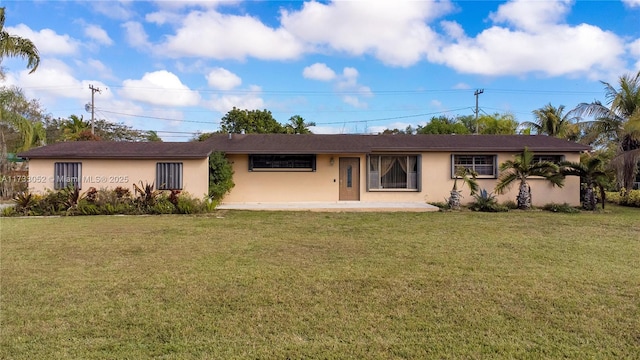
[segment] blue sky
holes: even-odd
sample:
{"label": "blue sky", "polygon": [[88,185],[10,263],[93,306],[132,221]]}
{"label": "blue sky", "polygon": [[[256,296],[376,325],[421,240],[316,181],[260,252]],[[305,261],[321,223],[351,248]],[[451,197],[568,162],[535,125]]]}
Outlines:
{"label": "blue sky", "polygon": [[134,1],[19,1],[0,1],[6,9],[6,31],[32,39],[40,51],[42,62],[36,73],[29,74],[22,59],[5,59],[2,64],[7,73],[4,85],[19,85],[29,97],[37,99],[54,118],[76,114],[91,118],[84,108],[91,98],[90,84],[103,90],[95,96],[96,117],[126,124],[140,130],[156,130],[167,141],[186,141],[196,133],[218,130],[220,120],[233,106],[243,109],[269,109],[282,124],[295,114],[316,123],[315,133],[375,133],[386,128],[402,128],[426,123],[433,116],[473,115],[476,89],[485,89],[478,102],[483,113],[512,113],[520,121],[532,120],[531,111],[549,103],[571,109],[581,102],[604,101],[602,81],[614,83],[621,74],[640,72],[640,0],[612,1],[525,0],[519,1],[406,1],[402,0],[298,1]]}

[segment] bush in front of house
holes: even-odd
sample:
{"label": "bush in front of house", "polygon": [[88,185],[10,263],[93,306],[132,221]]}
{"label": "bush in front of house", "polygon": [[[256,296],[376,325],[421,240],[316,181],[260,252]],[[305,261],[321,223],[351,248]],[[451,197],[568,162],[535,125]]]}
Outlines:
{"label": "bush in front of house", "polygon": [[542,208],[543,210],[548,211],[562,213],[580,213],[580,209],[577,208],[570,205],[566,203],[561,204],[553,203],[548,203],[550,204],[545,204]]}
{"label": "bush in front of house", "polygon": [[606,200],[611,203],[624,206],[636,207],[640,207],[640,190],[636,190],[626,191],[624,189],[618,192],[606,192]]}
{"label": "bush in front of house", "polygon": [[213,212],[218,203],[207,198],[203,200],[193,197],[187,193],[176,191],[169,192],[153,190],[153,186],[141,185],[142,189],[149,190],[141,194],[132,195],[129,189],[119,187],[114,189],[102,189],[90,188],[84,192],[78,191],[72,187],[55,191],[48,190],[44,195],[32,194],[28,192],[19,193],[14,199],[14,206],[3,209],[0,215],[5,217],[16,216],[39,216],[66,215],[70,216],[93,215],[139,215],[148,214],[152,215],[169,214],[196,214]]}
{"label": "bush in front of house", "polygon": [[469,209],[474,211],[487,212],[505,212],[510,209],[506,206],[502,205],[497,202],[496,196],[484,189],[483,189],[473,195],[475,201],[469,204]]}

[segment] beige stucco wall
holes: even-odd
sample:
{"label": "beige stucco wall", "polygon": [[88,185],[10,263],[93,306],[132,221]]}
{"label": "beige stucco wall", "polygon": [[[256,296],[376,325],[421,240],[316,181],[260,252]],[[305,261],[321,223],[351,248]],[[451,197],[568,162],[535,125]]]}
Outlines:
{"label": "beige stucco wall", "polygon": [[133,184],[140,185],[140,181],[151,184],[156,182],[156,162],[183,162],[183,192],[187,192],[197,198],[204,197],[208,192],[208,158],[190,160],[161,159],[147,160],[115,160],[81,159],[77,160],[59,159],[29,159],[29,187],[31,191],[41,193],[54,188],[54,162],[82,162],[82,191],[94,186],[98,189],[103,188],[115,188],[119,186],[129,188],[133,193]]}
{"label": "beige stucco wall", "polygon": [[[226,203],[264,202],[334,202],[339,200],[339,157],[360,157],[360,202],[445,202],[454,183],[451,177],[451,153],[422,153],[422,170],[421,191],[367,191],[366,182],[366,156],[347,154],[317,155],[316,172],[264,171],[248,171],[248,155],[228,155],[233,164],[235,188],[222,200]],[[578,177],[567,177],[563,189],[553,188],[545,181],[540,179],[530,179],[530,183],[534,205],[538,206],[550,203],[568,203],[575,206],[580,204],[579,194],[580,185]],[[498,196],[499,201],[516,200],[518,188],[517,182],[507,193]],[[492,192],[496,183],[496,179],[479,179],[480,187]],[[514,157],[512,153],[497,153],[498,164]],[[470,203],[473,199],[468,189],[464,186],[462,203]],[[565,160],[579,162],[579,154],[565,154]],[[329,160],[334,157],[334,164]]]}

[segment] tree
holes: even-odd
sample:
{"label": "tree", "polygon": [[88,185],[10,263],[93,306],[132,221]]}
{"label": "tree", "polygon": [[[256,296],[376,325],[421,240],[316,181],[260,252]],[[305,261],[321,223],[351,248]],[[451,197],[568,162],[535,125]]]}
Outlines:
{"label": "tree", "polygon": [[500,175],[495,190],[496,193],[501,194],[508,190],[515,181],[520,180],[519,191],[517,198],[517,205],[519,209],[530,209],[532,205],[531,189],[527,181],[528,177],[536,176],[541,177],[547,180],[554,186],[562,187],[564,178],[559,170],[559,166],[551,162],[545,161],[537,162],[533,162],[534,154],[526,147],[523,152],[516,156],[514,160],[508,160],[500,165]]}
{"label": "tree", "polygon": [[610,182],[610,175],[605,168],[605,162],[600,156],[594,155],[584,155],[579,162],[562,162],[560,165],[561,173],[565,176],[580,176],[582,182],[586,187],[583,199],[583,208],[586,210],[595,210],[597,202],[595,188],[599,189],[603,210],[605,205],[605,188]]}
{"label": "tree", "polygon": [[469,134],[469,131],[463,122],[456,118],[451,118],[444,116],[437,117],[433,117],[424,127],[418,126],[417,134]]}
{"label": "tree", "polygon": [[234,107],[221,120],[221,132],[226,133],[285,133],[286,129],[276,120],[273,117],[271,112],[267,110],[241,110]]}
{"label": "tree", "polygon": [[382,132],[378,134],[395,134],[395,135],[399,134],[403,134],[412,135],[416,133],[416,129],[415,129],[410,125],[408,125],[404,130],[395,128],[393,129],[386,129]]}
{"label": "tree", "polygon": [[90,130],[91,125],[83,119],[82,115],[78,117],[77,115],[70,115],[68,120],[62,120],[61,126],[63,133],[63,141],[75,141],[80,140],[81,134],[86,130]]}
{"label": "tree", "polygon": [[449,208],[454,209],[460,209],[460,204],[461,190],[458,191],[457,182],[459,178],[462,182],[462,187],[466,183],[470,189],[472,197],[478,190],[479,186],[476,179],[477,177],[477,173],[469,168],[462,166],[458,166],[456,169],[453,187],[450,193],[450,197],[448,201]]}
{"label": "tree", "polygon": [[571,116],[571,113],[564,113],[565,108],[562,104],[557,108],[549,103],[542,108],[534,110],[533,113],[535,120],[532,122],[528,121],[522,122],[522,125],[531,128],[536,134],[540,134],[567,139],[573,141],[577,141],[580,134],[579,126],[577,122],[578,118],[574,116]]}
{"label": "tree", "polygon": [[25,151],[34,146],[44,145],[46,142],[46,133],[42,121],[46,116],[37,101],[33,100],[29,101],[24,95],[21,89],[14,87],[2,87],[0,90],[0,132],[2,132],[3,145],[10,151],[14,152]]}
{"label": "tree", "polygon": [[33,73],[39,65],[40,61],[38,50],[31,40],[10,34],[4,30],[5,18],[5,8],[0,6],[0,61],[5,57],[19,57],[27,60],[27,68],[32,70],[28,73]]}
{"label": "tree", "polygon": [[231,163],[229,162],[224,153],[218,151],[211,154],[209,158],[209,198],[215,201],[219,201],[236,185],[233,181],[233,168]]}
{"label": "tree", "polygon": [[161,142],[163,141],[156,131],[151,130],[144,132],[144,136],[146,139],[146,141],[153,142]]}
{"label": "tree", "polygon": [[478,118],[478,125],[480,134],[496,134],[509,135],[516,134],[517,129],[519,125],[515,118],[512,114],[502,114],[496,113],[492,115],[484,114]]}
{"label": "tree", "polygon": [[289,124],[286,125],[286,133],[293,134],[311,134],[312,132],[308,127],[316,126],[316,122],[306,122],[305,119],[298,115],[293,115],[289,120]]}
{"label": "tree", "polygon": [[605,147],[609,146],[614,148],[616,155],[611,161],[611,165],[616,172],[618,186],[625,189],[631,189],[638,170],[638,162],[640,158],[640,71],[634,76],[628,74],[619,77],[618,90],[608,83],[602,82],[605,86],[605,96],[607,100],[607,106],[598,101],[580,104],[572,111],[578,116],[588,116],[594,119],[587,122],[583,142],[599,147]]}

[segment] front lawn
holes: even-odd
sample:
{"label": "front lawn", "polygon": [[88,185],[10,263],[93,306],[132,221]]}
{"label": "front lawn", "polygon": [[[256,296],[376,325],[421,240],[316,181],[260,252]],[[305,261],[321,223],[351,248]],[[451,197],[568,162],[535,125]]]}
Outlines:
{"label": "front lawn", "polygon": [[204,216],[107,216],[35,218],[0,218],[0,359],[127,359],[150,358],[175,359],[268,359],[303,358],[406,359],[511,358],[633,359],[640,353],[640,209],[611,206],[605,213],[559,214],[541,211],[498,213],[455,212],[420,213],[221,212]]}

